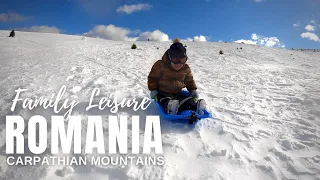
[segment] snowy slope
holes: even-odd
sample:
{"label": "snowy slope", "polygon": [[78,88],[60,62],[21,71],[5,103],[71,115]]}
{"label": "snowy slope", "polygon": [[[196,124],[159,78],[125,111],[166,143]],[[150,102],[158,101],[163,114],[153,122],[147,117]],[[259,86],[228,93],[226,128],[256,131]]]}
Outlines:
{"label": "snowy slope", "polygon": [[[38,108],[31,112],[21,108],[12,113],[10,109],[15,90],[19,88],[29,89],[21,97],[49,97],[58,91],[63,84],[67,86],[66,97],[81,102],[73,112],[78,115],[98,115],[105,116],[109,114],[101,111],[89,112],[84,111],[94,87],[99,87],[103,93],[113,93],[120,98],[141,98],[148,96],[147,83],[147,76],[154,62],[161,57],[166,49],[170,46],[171,42],[136,42],[138,50],[130,50],[132,42],[124,42],[55,34],[16,32],[16,38],[8,38],[9,31],[0,31],[0,172],[0,179],[9,180],[29,180],[42,179],[46,180],[133,179],[215,179],[223,180],[264,179],[320,179],[320,52],[304,52],[231,43],[214,43],[186,42],[189,58],[188,62],[193,72],[201,97],[205,99],[215,118],[202,120],[194,127],[172,123],[162,119],[161,123],[165,162],[165,166],[74,167],[74,172],[65,177],[58,176],[56,172],[64,167],[54,166],[7,166],[5,160],[5,116],[11,114],[19,114],[28,120],[34,113],[49,118],[54,112]],[[136,114],[143,116],[158,113],[153,103],[146,111],[120,111],[119,114],[131,115]],[[225,54],[217,54],[221,48]]]}

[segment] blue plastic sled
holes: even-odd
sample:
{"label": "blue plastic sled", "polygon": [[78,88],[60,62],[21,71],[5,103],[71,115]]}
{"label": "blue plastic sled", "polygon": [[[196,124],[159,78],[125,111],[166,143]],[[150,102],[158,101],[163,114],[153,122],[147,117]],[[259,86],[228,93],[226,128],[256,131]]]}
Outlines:
{"label": "blue plastic sled", "polygon": [[[170,115],[165,112],[164,109],[158,101],[155,101],[157,106],[160,111],[160,113],[164,118],[169,120],[172,121],[183,122],[187,122],[190,124],[194,123],[195,122],[204,118],[210,118],[212,117],[210,113],[206,110],[204,111],[204,115],[200,115],[194,111],[190,110],[187,110],[180,112],[179,111],[177,115]],[[188,91],[184,90],[182,90],[182,93],[185,95],[190,96],[190,94]]]}

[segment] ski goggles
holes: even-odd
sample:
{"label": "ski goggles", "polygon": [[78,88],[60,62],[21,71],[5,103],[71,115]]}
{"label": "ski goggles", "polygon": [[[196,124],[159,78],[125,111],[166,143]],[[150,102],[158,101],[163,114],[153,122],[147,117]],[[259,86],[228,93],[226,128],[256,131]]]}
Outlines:
{"label": "ski goggles", "polygon": [[172,58],[171,62],[174,64],[185,64],[187,60],[187,57],[182,57],[180,58]]}

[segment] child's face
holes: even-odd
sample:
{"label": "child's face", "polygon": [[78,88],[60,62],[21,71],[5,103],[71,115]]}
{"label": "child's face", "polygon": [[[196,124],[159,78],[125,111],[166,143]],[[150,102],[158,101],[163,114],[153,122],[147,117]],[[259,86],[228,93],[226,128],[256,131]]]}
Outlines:
{"label": "child's face", "polygon": [[183,58],[172,58],[171,66],[176,70],[177,70],[181,69],[184,65],[186,63],[187,59],[186,57],[181,57]]}
{"label": "child's face", "polygon": [[171,62],[171,66],[176,70],[180,70],[184,65],[185,64],[175,64]]}

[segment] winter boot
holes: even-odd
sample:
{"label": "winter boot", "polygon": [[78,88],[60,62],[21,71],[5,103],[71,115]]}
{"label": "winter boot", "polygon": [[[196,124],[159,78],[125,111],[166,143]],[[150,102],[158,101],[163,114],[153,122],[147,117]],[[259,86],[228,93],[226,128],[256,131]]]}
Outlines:
{"label": "winter boot", "polygon": [[199,99],[197,102],[197,111],[196,112],[200,115],[204,115],[205,112],[204,112],[206,108],[206,103],[204,99]]}
{"label": "winter boot", "polygon": [[174,115],[176,115],[178,112],[179,105],[179,101],[177,100],[171,100],[168,102],[167,109],[167,114]]}

